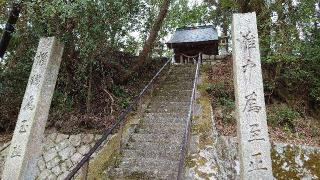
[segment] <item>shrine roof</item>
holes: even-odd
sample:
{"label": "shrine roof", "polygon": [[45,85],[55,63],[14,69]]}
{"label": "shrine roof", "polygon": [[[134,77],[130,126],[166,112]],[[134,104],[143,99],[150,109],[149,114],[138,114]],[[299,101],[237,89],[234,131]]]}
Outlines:
{"label": "shrine roof", "polygon": [[171,38],[167,43],[167,44],[186,43],[199,42],[214,41],[218,40],[218,34],[216,29],[211,25],[207,26],[189,27],[181,28],[177,28],[174,34]]}

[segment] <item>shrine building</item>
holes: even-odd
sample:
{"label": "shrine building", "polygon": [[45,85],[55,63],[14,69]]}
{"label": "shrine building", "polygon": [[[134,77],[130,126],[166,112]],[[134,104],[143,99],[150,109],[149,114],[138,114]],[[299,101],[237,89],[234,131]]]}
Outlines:
{"label": "shrine building", "polygon": [[169,49],[173,49],[174,53],[174,62],[179,63],[186,63],[195,62],[199,60],[202,61],[203,55],[218,55],[218,48],[219,40],[217,30],[211,24],[206,26],[190,27],[181,28],[177,28],[171,39],[166,43]]}

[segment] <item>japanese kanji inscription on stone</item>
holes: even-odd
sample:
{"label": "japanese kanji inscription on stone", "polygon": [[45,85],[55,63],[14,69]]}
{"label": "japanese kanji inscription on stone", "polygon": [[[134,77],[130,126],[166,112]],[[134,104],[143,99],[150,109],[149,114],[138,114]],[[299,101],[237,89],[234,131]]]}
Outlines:
{"label": "japanese kanji inscription on stone", "polygon": [[233,17],[232,27],[233,49],[233,66],[236,104],[237,132],[238,138],[241,169],[240,173],[241,179],[249,180],[268,179],[273,179],[270,152],[271,146],[269,140],[264,97],[262,77],[260,57],[258,38],[256,19],[256,13],[246,13],[244,14],[234,14]]}
{"label": "japanese kanji inscription on stone", "polygon": [[37,158],[41,152],[41,144],[50,106],[53,93],[60,65],[63,50],[63,46],[54,36],[49,38],[41,38],[38,47],[29,79],[19,114],[13,137],[11,143],[9,154],[6,161],[2,178],[3,180],[34,179],[34,171],[36,167]]}

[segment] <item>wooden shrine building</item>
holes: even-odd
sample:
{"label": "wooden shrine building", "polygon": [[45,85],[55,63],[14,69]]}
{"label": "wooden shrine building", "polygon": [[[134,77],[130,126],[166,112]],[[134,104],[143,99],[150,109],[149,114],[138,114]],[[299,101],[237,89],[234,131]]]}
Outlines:
{"label": "wooden shrine building", "polygon": [[174,61],[178,63],[195,62],[198,60],[202,60],[202,54],[211,55],[218,55],[218,48],[219,40],[218,36],[217,31],[213,26],[210,25],[208,26],[189,27],[183,28],[178,28],[175,32],[171,39],[166,43],[169,48],[174,50]]}

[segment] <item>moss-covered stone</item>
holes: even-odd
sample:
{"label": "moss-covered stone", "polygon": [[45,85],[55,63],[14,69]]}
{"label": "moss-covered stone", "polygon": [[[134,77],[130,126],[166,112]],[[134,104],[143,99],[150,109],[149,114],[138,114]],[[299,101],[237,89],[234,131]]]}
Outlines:
{"label": "moss-covered stone", "polygon": [[[315,151],[308,153],[308,150],[304,149],[301,147],[287,145],[283,147],[273,147],[272,152],[272,165],[274,177],[278,179],[299,179],[307,177],[310,178],[320,178],[320,153]],[[281,152],[277,152],[276,148],[281,150]]]}

